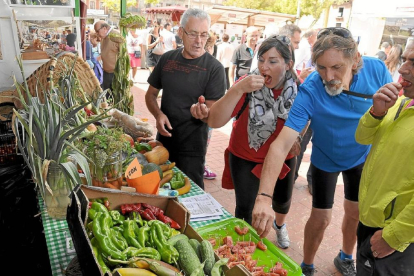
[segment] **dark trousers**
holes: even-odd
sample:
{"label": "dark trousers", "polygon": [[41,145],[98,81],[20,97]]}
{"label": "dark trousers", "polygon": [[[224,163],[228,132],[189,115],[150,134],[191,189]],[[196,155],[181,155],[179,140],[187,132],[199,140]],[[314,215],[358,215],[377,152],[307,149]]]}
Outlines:
{"label": "dark trousers", "polygon": [[112,82],[114,75],[114,73],[108,73],[104,71],[103,74],[103,82],[101,86],[103,90],[110,89],[112,90]]}
{"label": "dark trousers", "polygon": [[230,88],[229,75],[229,67],[227,67],[225,68],[226,80],[226,89],[228,90]]}
{"label": "dark trousers", "polygon": [[[309,128],[308,127],[307,131],[303,137],[301,144],[301,151],[299,155],[297,157],[297,162],[295,172],[295,182],[298,177],[298,172],[305,152],[308,144],[309,144],[310,141],[313,133],[311,129]],[[310,167],[309,168],[306,176],[308,184],[308,185],[312,185],[312,177]]]}
{"label": "dark trousers", "polygon": [[381,230],[380,228],[373,228],[365,226],[360,222],[358,226],[357,235],[357,257],[356,268],[358,276],[414,276],[414,245],[410,244],[403,252],[396,251],[387,257],[381,258],[374,258],[371,248],[370,239],[376,231]]}
{"label": "dark trousers", "polygon": [[[236,203],[235,216],[238,218],[243,219],[251,225],[252,220],[252,213],[261,180],[255,176],[251,171],[257,164],[257,163],[246,160],[229,153],[229,160],[231,175],[235,187]],[[272,207],[274,211],[283,214],[287,214],[290,208],[294,181],[294,172],[292,169],[285,177],[284,179],[278,179],[273,195]],[[285,161],[286,165],[293,169],[296,164],[296,157]]]}

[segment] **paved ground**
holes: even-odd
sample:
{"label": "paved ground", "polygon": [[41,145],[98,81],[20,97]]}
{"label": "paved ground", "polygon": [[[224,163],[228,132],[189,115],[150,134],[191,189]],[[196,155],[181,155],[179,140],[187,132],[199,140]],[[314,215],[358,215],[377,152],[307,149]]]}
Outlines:
{"label": "paved ground", "polygon": [[[295,184],[293,194],[293,202],[287,220],[287,224],[291,241],[291,247],[283,251],[299,264],[302,262],[303,254],[302,250],[304,237],[303,234],[305,225],[310,214],[311,208],[311,196],[308,192],[306,178],[306,174],[309,164],[311,146],[309,145],[305,153],[299,173],[300,175]],[[219,129],[214,130],[206,156],[207,164],[218,176],[215,180],[205,180],[205,190],[216,198],[228,211],[234,215],[235,201],[234,190],[226,190],[221,188],[221,176],[224,166],[224,161],[223,154],[228,145],[229,137],[231,130],[231,123]],[[335,199],[332,222],[325,232],[325,236],[323,241],[316,256],[315,263],[317,271],[314,275],[341,275],[335,268],[333,264],[333,259],[338,253],[341,246],[341,225],[343,214],[343,210],[342,206],[344,197],[342,179],[339,179]],[[148,86],[146,81],[149,74],[148,70],[138,70],[137,82],[132,90],[134,98],[135,114],[138,118],[147,118],[149,122],[155,126],[155,120],[146,108],[144,96]],[[273,229],[267,237],[270,241],[275,242],[275,233]]]}

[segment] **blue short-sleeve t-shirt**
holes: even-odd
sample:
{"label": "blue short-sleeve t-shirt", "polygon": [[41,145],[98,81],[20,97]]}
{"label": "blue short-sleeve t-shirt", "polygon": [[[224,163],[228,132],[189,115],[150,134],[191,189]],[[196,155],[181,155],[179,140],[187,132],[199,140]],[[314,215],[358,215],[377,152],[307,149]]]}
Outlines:
{"label": "blue short-sleeve t-shirt", "polygon": [[[357,143],[354,136],[360,117],[369,109],[372,104],[372,99],[367,99],[342,93],[335,96],[330,96],[325,90],[324,85],[320,76],[317,72],[313,72],[299,88],[298,95],[292,107],[285,125],[299,132],[304,128],[309,119],[311,121],[310,128],[313,130],[311,163],[320,169],[329,172],[338,172],[346,170],[356,166],[364,162],[371,146],[362,145]],[[363,68],[354,77],[350,87],[350,91],[356,92],[369,95],[373,95],[379,88],[387,83],[392,82],[391,76],[384,64],[381,60],[375,58],[363,57]]]}

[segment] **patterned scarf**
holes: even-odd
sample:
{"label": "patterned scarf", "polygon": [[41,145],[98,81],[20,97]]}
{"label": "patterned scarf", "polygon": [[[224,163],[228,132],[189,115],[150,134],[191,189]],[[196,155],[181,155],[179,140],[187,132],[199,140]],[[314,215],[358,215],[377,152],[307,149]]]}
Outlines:
{"label": "patterned scarf", "polygon": [[[288,118],[288,114],[297,95],[297,86],[290,71],[287,71],[285,77],[285,81],[282,93],[280,95],[277,99],[274,99],[274,95],[273,91],[265,86],[259,90],[252,92],[251,98],[249,104],[249,118],[247,127],[249,147],[255,149],[256,153],[260,148],[274,132],[276,128],[277,118],[280,118],[285,120]],[[260,74],[258,68],[251,73],[256,75]]]}

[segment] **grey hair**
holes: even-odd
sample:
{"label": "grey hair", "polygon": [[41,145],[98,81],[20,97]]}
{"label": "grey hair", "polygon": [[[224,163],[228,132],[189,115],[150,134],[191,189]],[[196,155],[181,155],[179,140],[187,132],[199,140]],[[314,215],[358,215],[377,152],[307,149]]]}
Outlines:
{"label": "grey hair", "polygon": [[185,27],[190,17],[194,17],[199,19],[203,19],[208,21],[208,24],[210,27],[211,23],[211,19],[209,15],[206,11],[199,9],[194,8],[190,8],[186,10],[182,16],[181,19],[180,23],[181,27]]}
{"label": "grey hair", "polygon": [[[352,37],[348,38],[344,38],[340,36],[332,34],[328,34],[330,35],[323,36],[316,41],[313,47],[312,52],[312,64],[316,64],[317,59],[323,55],[327,50],[331,49],[335,49],[339,51],[343,52],[344,56],[351,61],[358,55],[358,46]],[[363,65],[363,60],[361,57],[356,68],[352,70],[353,75],[357,74]]]}
{"label": "grey hair", "polygon": [[302,32],[300,28],[297,25],[293,24],[289,24],[285,25],[279,29],[279,35],[284,35],[290,38],[293,37],[295,32],[299,32],[300,33]]}
{"label": "grey hair", "polygon": [[303,36],[303,37],[308,38],[312,36],[317,34],[317,30],[313,29],[309,29],[311,30],[307,30]]}
{"label": "grey hair", "polygon": [[390,47],[390,43],[386,42],[384,42],[381,44],[381,48],[385,48],[385,49],[389,47]]}

